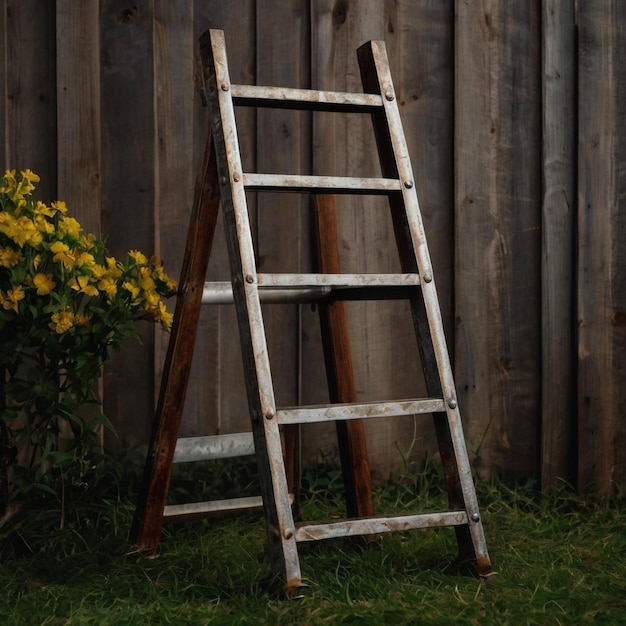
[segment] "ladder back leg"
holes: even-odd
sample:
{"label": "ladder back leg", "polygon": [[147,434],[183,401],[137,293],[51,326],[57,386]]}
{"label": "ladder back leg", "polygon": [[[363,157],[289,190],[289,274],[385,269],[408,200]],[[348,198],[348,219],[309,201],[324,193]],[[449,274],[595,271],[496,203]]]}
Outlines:
{"label": "ladder back leg", "polygon": [[139,551],[154,551],[159,544],[164,510],[177,438],[181,420],[200,313],[202,296],[211,248],[216,228],[220,202],[215,149],[209,135],[206,145],[202,167],[195,189],[194,202],[187,238],[186,248],[178,288],[178,294],[169,344],[165,362],[153,429],[130,536]]}
{"label": "ladder back leg", "polygon": [[[340,402],[346,403],[358,401],[351,356],[346,303],[341,300],[328,303],[322,302],[318,305],[330,399],[332,403]],[[370,516],[374,513],[370,473],[364,425],[361,420],[336,421],[337,436],[345,490],[347,513],[349,517]],[[318,263],[320,271],[325,274],[337,274],[341,273],[338,243],[335,197],[331,195],[314,195],[315,228],[318,242]]]}

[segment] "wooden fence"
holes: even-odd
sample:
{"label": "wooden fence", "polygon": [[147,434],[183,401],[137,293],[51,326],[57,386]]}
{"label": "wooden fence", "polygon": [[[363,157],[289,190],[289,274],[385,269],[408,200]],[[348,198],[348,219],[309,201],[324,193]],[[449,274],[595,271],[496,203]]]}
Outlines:
{"label": "wooden fence", "polygon": [[[480,477],[500,472],[513,478],[536,477],[548,488],[561,478],[605,493],[626,480],[626,28],[626,5],[620,0],[238,0],[133,0],[0,0],[0,138],[4,168],[30,168],[39,174],[44,199],[63,198],[87,230],[106,232],[114,255],[133,248],[160,253],[173,276],[179,272],[197,168],[207,134],[207,113],[199,101],[198,36],[209,27],[225,30],[232,78],[236,82],[360,91],[355,49],[368,39],[385,39],[410,148],[451,349],[468,444]],[[334,116],[262,111],[239,116],[241,145],[248,167],[268,172],[283,171],[369,175],[376,167],[371,129],[358,120],[339,121]],[[185,435],[246,430],[247,420],[235,318],[228,306],[203,310],[184,422]],[[362,399],[414,396],[422,387],[406,309],[400,305],[350,304],[353,352],[359,395]],[[317,318],[311,308],[280,305],[267,310],[270,353],[280,402],[323,403],[326,391]],[[142,347],[130,342],[105,373],[105,410],[127,440],[147,442],[167,338],[145,327]],[[283,196],[260,197],[251,203],[261,269],[305,272],[311,268],[309,200]],[[341,247],[346,270],[395,271],[391,226],[374,200],[359,205],[347,198],[340,207]],[[371,463],[379,478],[402,469],[403,456],[435,453],[429,419],[367,424]],[[304,429],[304,462],[312,463],[335,458],[333,430],[317,427]],[[228,279],[225,246],[220,236],[209,267],[209,279]]]}

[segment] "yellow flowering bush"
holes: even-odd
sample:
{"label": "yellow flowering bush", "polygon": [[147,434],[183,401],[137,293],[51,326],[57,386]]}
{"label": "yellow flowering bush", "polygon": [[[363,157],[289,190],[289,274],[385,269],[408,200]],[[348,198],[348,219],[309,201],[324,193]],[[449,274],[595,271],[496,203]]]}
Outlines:
{"label": "yellow flowering bush", "polygon": [[[175,284],[165,273],[159,260],[134,250],[121,261],[108,255],[103,239],[84,233],[77,220],[70,216],[64,202],[58,201],[48,205],[32,196],[39,177],[28,169],[18,174],[8,170],[0,179],[0,370],[0,470],[0,516],[3,499],[7,501],[7,465],[13,468],[13,495],[35,489],[56,493],[59,478],[82,482],[97,438],[81,407],[87,404],[99,405],[94,386],[103,364],[123,338],[132,335],[135,321],[141,319],[155,320],[168,330],[173,320],[162,299],[175,290]],[[64,421],[74,434],[67,449],[60,449],[58,435]],[[109,424],[103,414],[98,413],[98,422]],[[21,451],[24,447],[28,448],[27,459]]]}

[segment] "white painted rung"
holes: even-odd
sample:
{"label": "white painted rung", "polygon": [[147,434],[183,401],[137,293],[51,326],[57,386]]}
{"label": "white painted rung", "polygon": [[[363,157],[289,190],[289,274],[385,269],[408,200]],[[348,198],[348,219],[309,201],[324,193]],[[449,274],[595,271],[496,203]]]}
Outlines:
{"label": "white painted rung", "polygon": [[245,106],[303,109],[309,109],[325,111],[360,112],[371,112],[382,107],[382,97],[378,94],[321,91],[317,90],[232,84],[230,88],[235,104]]}
{"label": "white painted rung", "polygon": [[247,497],[200,502],[175,505],[166,505],[164,509],[163,517],[165,521],[178,521],[183,519],[187,520],[192,518],[205,517],[216,514],[228,512],[242,512],[255,510],[263,508],[262,499],[260,496]]}
{"label": "white painted rung", "polygon": [[304,193],[357,194],[374,195],[385,194],[402,191],[401,183],[398,179],[321,176],[271,174],[243,173],[243,183],[246,188],[259,191],[286,191]]}
{"label": "white painted rung", "polygon": [[190,437],[178,439],[175,447],[173,463],[183,463],[254,455],[255,451],[252,433],[243,433],[229,434],[201,437]]}
{"label": "white painted rung", "polygon": [[[260,301],[266,303],[311,302],[323,299],[331,295],[333,291],[362,290],[372,289],[371,299],[384,298],[387,292],[419,286],[420,282],[419,275],[415,273],[397,274],[297,274],[281,273],[279,274],[257,274]],[[202,304],[230,304],[234,302],[231,282],[206,282],[203,289]],[[365,293],[361,293],[359,299],[369,299]],[[342,297],[348,297],[349,293],[343,293]],[[374,289],[380,290],[374,293]]]}
{"label": "white painted rung", "polygon": [[441,412],[445,411],[445,405],[443,399],[429,399],[401,400],[383,402],[378,402],[335,404],[284,408],[277,409],[276,418],[279,424],[291,424],[312,423],[329,421],[383,417],[388,417]]}
{"label": "white painted rung", "polygon": [[300,542],[313,541],[342,537],[375,534],[431,527],[468,525],[468,516],[466,512],[460,510],[411,515],[398,515],[386,517],[367,517],[355,519],[349,519],[327,522],[302,523],[296,525],[296,541]]}

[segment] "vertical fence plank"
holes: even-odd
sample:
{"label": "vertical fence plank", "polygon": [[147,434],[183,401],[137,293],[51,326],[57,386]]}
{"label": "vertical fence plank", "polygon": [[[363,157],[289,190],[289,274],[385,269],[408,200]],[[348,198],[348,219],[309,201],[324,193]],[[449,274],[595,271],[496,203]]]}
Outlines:
{"label": "vertical fence plank", "polygon": [[[102,227],[108,238],[109,249],[116,256],[123,256],[129,249],[139,249],[150,255],[154,249],[155,216],[154,212],[155,184],[153,24],[153,0],[139,0],[131,5],[120,0],[105,0],[101,2],[102,116]],[[131,339],[124,343],[121,354],[114,358],[105,370],[104,409],[122,437],[130,441],[147,441],[154,412],[154,330],[148,322],[139,327],[142,345]]]}
{"label": "vertical fence plank", "polygon": [[[155,0],[154,11],[154,52],[156,153],[155,182],[155,250],[162,259],[167,272],[174,278],[179,278],[184,253],[193,197],[196,174],[193,168],[194,99],[199,96],[195,90],[194,69],[193,0],[183,0],[174,3],[163,0]],[[158,331],[155,343],[155,380],[157,390],[160,384],[169,335]],[[189,426],[192,434],[201,432],[196,422]],[[201,421],[199,410],[189,410],[189,414]],[[168,306],[173,311],[174,305],[172,301]]]}
{"label": "vertical fence plank", "polygon": [[[385,399],[411,396],[417,393],[417,380],[409,373],[418,371],[417,349],[406,349],[406,340],[412,334],[409,308],[403,303],[349,303],[348,308],[350,335],[359,399]],[[385,4],[373,1],[350,3],[340,0],[336,2],[325,1],[312,3],[312,88],[362,92],[356,58],[356,49],[367,40],[383,40],[385,36]],[[385,199],[367,197],[343,197],[336,199],[343,272],[399,272],[399,261]],[[313,135],[313,170],[317,174],[380,176],[378,156],[370,118],[363,116],[333,116],[318,114],[314,116]],[[413,421],[409,419],[367,421],[368,448],[373,475],[386,477],[390,472],[403,470],[403,459],[396,447],[407,450],[413,435]],[[312,450],[305,448],[305,463],[313,462]],[[319,450],[323,436],[314,437]]]}
{"label": "vertical fence plank", "polygon": [[[233,306],[204,306],[201,315],[185,416],[183,420],[183,434],[195,434],[187,424],[199,424],[198,420],[202,420],[204,432],[198,434],[245,431],[250,429],[237,322]],[[194,2],[194,45],[197,52],[199,36],[210,27],[224,30],[231,80],[236,83],[255,84],[256,71],[255,0],[242,0],[235,5],[217,0]],[[208,280],[230,281],[230,272],[223,227],[220,218],[209,263]],[[244,167],[254,167],[256,132],[254,111],[237,111],[238,132],[241,151],[247,156]],[[200,98],[196,96],[194,103],[194,162],[199,164],[209,128],[208,110],[201,105]],[[250,197],[251,222],[256,223],[254,199]],[[199,58],[196,53],[196,76],[198,83],[201,75]],[[200,413],[198,418],[191,413],[194,409]]]}
{"label": "vertical fence plank", "polygon": [[7,107],[8,96],[7,87],[8,70],[7,61],[8,50],[7,49],[7,0],[0,0],[0,165],[2,173],[8,168],[8,130]]}
{"label": "vertical fence plank", "polygon": [[[309,54],[309,3],[302,0],[258,0],[256,9],[257,83],[263,85],[308,88],[310,83]],[[306,271],[303,267],[308,249],[309,198],[304,195],[259,193],[257,197],[257,267],[260,272],[295,272]],[[257,172],[294,173],[308,174],[310,170],[310,115],[296,111],[258,109],[257,114]],[[299,403],[300,318],[298,305],[264,306],[264,318],[276,397],[278,405],[287,406]]]}
{"label": "vertical fence plank", "polygon": [[6,167],[19,170],[29,168],[42,177],[37,191],[41,200],[50,201],[56,199],[57,190],[56,145],[56,88],[55,55],[55,16],[54,3],[34,0],[6,1],[6,121]]}
{"label": "vertical fence plank", "polygon": [[76,3],[71,0],[57,0],[56,36],[57,108],[57,136],[58,196],[67,202],[71,211],[87,232],[99,234],[101,229],[101,160],[100,119],[100,61],[99,4],[97,0]]}
{"label": "vertical fence plank", "polygon": [[498,468],[522,477],[536,475],[539,464],[538,456],[540,393],[539,295],[540,291],[540,169],[529,164],[541,162],[539,69],[540,61],[539,30],[539,5],[521,0],[499,0],[488,4],[472,0],[456,2],[456,309],[457,313],[456,366],[459,403],[463,408],[470,451],[482,465],[480,474],[487,475]]}
{"label": "vertical fence plank", "polygon": [[626,122],[623,105],[626,94],[626,33],[623,28],[626,18],[626,4],[617,0],[606,2],[587,0],[579,5],[579,132],[578,277],[578,438],[578,473],[579,489],[607,493],[626,479],[626,455],[624,451],[626,438],[626,265],[626,180],[624,163],[626,159]]}
{"label": "vertical fence plank", "polygon": [[542,6],[543,146],[542,161],[543,183],[542,232],[542,377],[541,476],[542,488],[546,489],[556,484],[559,478],[574,483],[575,421],[575,378],[573,369],[574,325],[574,258],[573,254],[576,192],[576,93],[576,54],[574,0],[544,0]]}
{"label": "vertical fence plank", "polygon": [[[453,43],[454,5],[452,0],[436,3],[415,3],[408,0],[387,0],[386,5],[385,40],[417,186],[417,190],[438,288],[438,294],[449,346],[452,353],[454,324],[454,137],[454,66]],[[431,421],[425,416],[417,416],[413,449],[420,459],[437,449]],[[416,365],[405,357],[402,363],[403,377],[420,377]],[[422,384],[418,395],[427,395]],[[395,346],[406,353],[406,346]],[[394,355],[394,361],[398,362],[400,355]]]}

